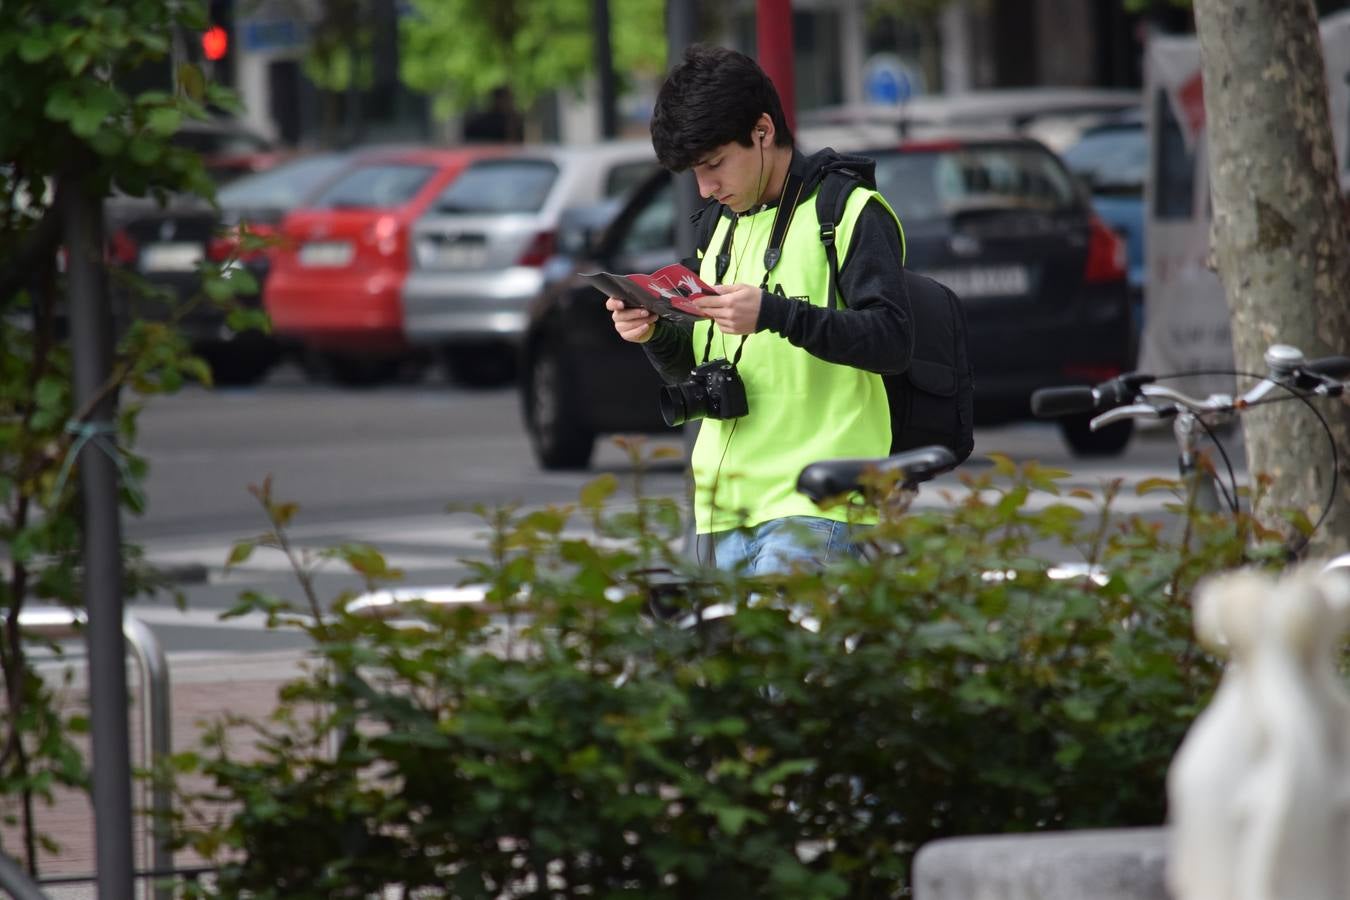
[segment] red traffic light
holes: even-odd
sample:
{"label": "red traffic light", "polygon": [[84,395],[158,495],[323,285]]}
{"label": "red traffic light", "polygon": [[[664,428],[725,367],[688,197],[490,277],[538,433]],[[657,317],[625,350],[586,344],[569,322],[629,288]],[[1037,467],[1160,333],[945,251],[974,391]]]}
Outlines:
{"label": "red traffic light", "polygon": [[220,60],[226,55],[229,45],[229,38],[228,33],[222,26],[214,25],[204,32],[201,38],[202,49],[206,59],[212,61]]}

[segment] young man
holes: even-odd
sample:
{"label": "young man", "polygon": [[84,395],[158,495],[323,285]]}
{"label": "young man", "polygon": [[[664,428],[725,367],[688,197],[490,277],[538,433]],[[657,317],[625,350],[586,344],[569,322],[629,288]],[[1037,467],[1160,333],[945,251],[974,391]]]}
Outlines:
{"label": "young man", "polygon": [[[721,218],[702,252],[700,277],[716,286],[718,295],[698,302],[707,319],[687,329],[611,298],[606,303],[621,338],[641,344],[666,382],[681,383],[707,358],[733,361],[745,387],[749,413],[734,419],[704,418],[692,458],[696,527],[700,536],[710,536],[716,565],[760,574],[786,571],[796,564],[819,567],[856,549],[848,537],[848,509],[820,510],[794,489],[802,467],[821,459],[887,455],[891,438],[886,392],[880,375],[905,370],[913,344],[910,310],[902,279],[903,238],[897,217],[878,193],[855,188],[835,231],[839,256],[838,309],[827,308],[829,267],[813,202],[821,178],[831,166],[871,171],[872,161],[842,157],[828,149],[808,157],[796,151],[774,86],[753,59],[728,49],[693,47],[671,73],[659,92],[650,128],[659,162],[670,171],[693,170],[701,194],[731,211]],[[765,256],[776,221],[787,228],[778,261]],[[720,214],[714,202],[703,215]]]}

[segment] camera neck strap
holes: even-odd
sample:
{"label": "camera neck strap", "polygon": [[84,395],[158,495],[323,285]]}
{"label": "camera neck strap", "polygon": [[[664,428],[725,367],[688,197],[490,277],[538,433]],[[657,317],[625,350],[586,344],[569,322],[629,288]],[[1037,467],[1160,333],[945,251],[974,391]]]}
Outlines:
{"label": "camera neck strap", "polygon": [[[796,173],[790,170],[775,214],[768,244],[763,257],[764,272],[760,285],[761,290],[768,290],[769,276],[780,260],[784,241],[804,189],[804,180]],[[716,284],[722,284],[731,265],[734,235],[739,216],[732,216],[716,259]],[[706,363],[710,356],[712,339],[715,327],[709,326],[702,362]],[[743,334],[731,362],[733,366],[739,363],[747,336]]]}
{"label": "camera neck strap", "polygon": [[[713,336],[717,329],[714,325],[710,323],[708,328],[706,341],[701,363],[706,363],[709,361]],[[730,363],[734,366],[738,364],[748,335],[741,335],[740,340]]]}
{"label": "camera neck strap", "polygon": [[[763,256],[764,272],[760,289],[767,289],[769,275],[781,259],[782,247],[804,190],[804,181],[796,172],[789,172],[775,215],[768,245]],[[732,248],[736,229],[740,216],[732,215],[716,259],[715,273],[717,285],[724,282],[732,261]]]}
{"label": "camera neck strap", "polygon": [[790,171],[785,184],[775,216],[763,260],[764,266],[764,273],[760,286],[761,290],[767,290],[771,273],[781,259],[784,242],[804,190],[804,182],[800,175]]}

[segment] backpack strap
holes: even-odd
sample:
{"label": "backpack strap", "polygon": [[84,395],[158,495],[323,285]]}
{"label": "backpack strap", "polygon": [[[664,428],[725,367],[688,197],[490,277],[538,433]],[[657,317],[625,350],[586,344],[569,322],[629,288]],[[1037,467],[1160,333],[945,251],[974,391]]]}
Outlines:
{"label": "backpack strap", "polygon": [[828,309],[835,310],[838,305],[837,281],[839,268],[836,235],[837,224],[843,217],[845,207],[852,189],[861,183],[859,176],[846,170],[835,170],[826,173],[821,182],[816,201],[816,211],[820,229],[820,240],[825,249],[829,265],[828,290]]}

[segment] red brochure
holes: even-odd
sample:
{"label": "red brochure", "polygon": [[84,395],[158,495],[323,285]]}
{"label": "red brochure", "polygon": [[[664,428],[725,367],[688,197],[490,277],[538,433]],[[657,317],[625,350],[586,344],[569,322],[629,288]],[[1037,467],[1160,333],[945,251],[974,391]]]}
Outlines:
{"label": "red brochure", "polygon": [[643,307],[656,314],[673,321],[692,321],[707,316],[698,310],[695,300],[716,293],[714,289],[699,278],[698,274],[683,265],[672,264],[649,274],[620,275],[606,272],[582,273],[580,276],[607,296],[622,300],[629,307]]}

